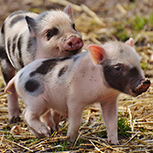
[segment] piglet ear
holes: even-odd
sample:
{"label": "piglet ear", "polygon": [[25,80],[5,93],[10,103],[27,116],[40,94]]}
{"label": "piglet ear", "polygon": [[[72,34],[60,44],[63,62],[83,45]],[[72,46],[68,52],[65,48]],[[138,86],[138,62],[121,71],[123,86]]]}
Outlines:
{"label": "piglet ear", "polygon": [[73,12],[72,8],[70,4],[69,4],[65,7],[64,12],[70,16],[71,20],[73,20]]}
{"label": "piglet ear", "polygon": [[131,46],[132,48],[134,46],[134,42],[133,38],[129,38],[125,43]]}
{"label": "piglet ear", "polygon": [[25,17],[25,18],[28,25],[29,30],[32,36],[35,37],[36,35],[35,36],[36,30],[35,31],[36,28],[36,23],[35,19],[32,18],[28,16]]}
{"label": "piglet ear", "polygon": [[105,53],[104,47],[103,49],[101,46],[92,44],[93,45],[89,45],[88,48],[88,49],[90,53],[91,58],[94,64],[98,65],[102,63],[104,59]]}

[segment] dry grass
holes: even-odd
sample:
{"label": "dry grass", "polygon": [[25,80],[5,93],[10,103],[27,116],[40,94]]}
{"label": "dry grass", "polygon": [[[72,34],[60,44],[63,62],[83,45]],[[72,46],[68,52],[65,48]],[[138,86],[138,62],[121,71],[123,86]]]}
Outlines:
{"label": "dry grass", "polygon": [[[60,130],[57,132],[52,134],[52,138],[37,139],[29,130],[29,129],[23,120],[22,114],[20,123],[10,125],[8,121],[8,111],[6,95],[3,93],[4,89],[3,81],[1,76],[0,81],[0,108],[0,151],[4,153],[9,152],[56,152],[60,151],[67,152],[102,152],[109,153],[111,152],[116,153],[120,152],[149,153],[153,152],[153,88],[152,84],[147,92],[135,98],[124,94],[121,94],[119,98],[118,114],[119,132],[119,145],[110,145],[107,143],[106,130],[101,117],[99,107],[91,106],[84,110],[82,125],[80,126],[79,135],[75,143],[71,144],[66,137],[67,127],[68,125],[67,120],[63,119],[60,123]],[[71,3],[76,16],[77,29],[82,33],[85,44],[84,48],[85,50],[87,45],[93,43],[100,44],[110,39],[118,39],[123,41],[130,37],[134,37],[136,48],[141,57],[141,63],[147,77],[153,77],[153,36],[151,20],[148,16],[151,18],[151,0],[141,0],[141,2],[137,1],[132,4],[128,4],[127,2],[120,3],[114,0],[114,4],[111,6],[111,1],[107,0],[110,5],[104,5],[106,7],[102,7],[104,1],[98,1],[90,7],[87,7],[84,3],[81,6]],[[52,3],[59,4],[63,6],[67,5],[70,2],[63,0],[46,0],[45,5]],[[32,8],[36,5],[36,9],[32,10],[39,12],[43,2],[39,0],[37,2],[28,0]],[[22,101],[20,99],[20,105],[22,112],[25,107]],[[146,12],[148,13],[143,22],[141,19]],[[141,13],[141,18],[134,16],[137,13]],[[97,10],[100,6],[101,10]],[[102,14],[106,11],[106,15]],[[136,25],[133,23],[138,22]]]}
{"label": "dry grass", "polygon": [[[66,120],[61,121],[60,125],[60,129],[58,133],[53,133],[52,138],[37,139],[29,130],[29,129],[22,119],[18,124],[9,125],[8,120],[8,115],[6,95],[1,93],[0,100],[0,107],[1,105],[0,114],[1,112],[0,121],[0,151],[3,152],[22,152],[50,152],[63,151],[67,152],[70,150],[74,152],[138,152],[136,153],[145,152],[153,152],[153,110],[153,86],[151,86],[149,90],[145,93],[140,96],[135,98],[122,94],[120,95],[119,100],[119,111],[118,120],[123,124],[124,128],[128,127],[129,131],[125,130],[121,131],[122,126],[119,124],[119,141],[120,145],[114,145],[112,146],[107,143],[106,132],[105,127],[101,118],[100,111],[98,106],[90,106],[89,108],[85,109],[81,127],[80,125],[79,135],[75,143],[73,144],[68,141],[66,137],[67,126],[68,124]],[[24,104],[20,101],[21,111],[24,108]]]}

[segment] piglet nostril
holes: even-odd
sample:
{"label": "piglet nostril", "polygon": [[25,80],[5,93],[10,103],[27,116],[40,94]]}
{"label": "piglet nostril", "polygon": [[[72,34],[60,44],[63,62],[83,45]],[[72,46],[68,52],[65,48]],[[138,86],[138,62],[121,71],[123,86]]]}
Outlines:
{"label": "piglet nostril", "polygon": [[73,44],[74,43],[70,42],[67,44],[72,48],[73,48]]}

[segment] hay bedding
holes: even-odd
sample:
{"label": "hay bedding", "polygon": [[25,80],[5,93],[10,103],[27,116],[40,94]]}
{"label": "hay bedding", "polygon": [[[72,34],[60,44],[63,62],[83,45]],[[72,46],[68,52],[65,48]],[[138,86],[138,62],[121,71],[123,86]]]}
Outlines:
{"label": "hay bedding", "polygon": [[[48,138],[38,139],[32,134],[21,116],[21,122],[10,125],[8,121],[8,111],[6,95],[4,92],[4,84],[1,74],[0,76],[0,114],[0,152],[46,152],[93,152],[116,153],[120,152],[149,153],[153,152],[153,84],[147,92],[135,98],[124,94],[121,94],[119,98],[118,108],[119,140],[120,145],[109,145],[107,142],[106,129],[101,118],[99,106],[91,106],[85,109],[81,126],[80,125],[79,135],[75,143],[73,145],[67,140],[66,135],[68,124],[67,120],[63,118],[60,124],[60,130],[57,132],[52,134],[52,138]],[[131,23],[126,23],[130,17],[137,11],[142,15],[147,11],[148,15],[153,5],[150,0],[141,0],[141,2],[135,2],[137,7],[135,11],[127,7],[123,7],[129,4],[126,1],[119,3],[115,0],[112,6],[110,1],[105,2],[101,1],[97,1],[94,5],[88,1],[82,1],[88,3],[89,3],[90,8],[84,4],[80,6],[71,4],[76,13],[75,16],[77,17],[76,22],[78,30],[82,33],[85,44],[85,49],[88,44],[94,43],[101,44],[101,42],[116,38],[120,39],[119,31],[115,34],[117,26],[121,24],[120,20],[122,19],[122,23],[124,24],[127,31],[126,37],[134,37],[136,45],[136,49],[139,53],[141,57],[141,61],[144,65],[143,66],[147,77],[152,77],[153,73],[153,48],[152,44],[153,36],[151,29],[150,24],[146,22],[146,27],[140,31],[134,31],[129,28]],[[28,1],[24,1],[24,5],[30,5],[30,7],[41,8],[43,2],[40,0],[34,2],[30,0]],[[46,0],[45,5],[52,3],[57,5],[58,4],[64,6],[70,2],[63,0],[60,1],[56,0]],[[25,107],[21,99],[20,102],[21,112]],[[104,12],[107,14],[105,19],[99,16]],[[100,10],[96,10],[102,3],[105,7]],[[143,4],[143,12],[140,4]],[[119,16],[115,16],[120,12]],[[129,12],[133,14],[129,16]],[[107,11],[112,13],[108,14]],[[39,11],[42,9],[34,11]],[[106,4],[110,3],[110,5]]]}
{"label": "hay bedding", "polygon": [[[66,139],[66,133],[68,124],[65,118],[60,124],[60,128],[59,132],[53,133],[52,138],[48,138],[38,139],[30,132],[28,127],[24,122],[22,116],[21,117],[22,120],[19,123],[10,125],[8,122],[7,102],[5,94],[1,94],[0,99],[0,107],[1,105],[0,114],[1,112],[0,121],[0,151],[3,152],[49,152],[62,151],[69,152],[69,150],[73,152],[119,152],[133,152],[137,153],[144,152],[153,152],[153,110],[153,86],[151,86],[147,93],[145,93],[140,96],[136,98],[122,94],[120,95],[119,100],[119,113],[118,118],[119,120],[123,118],[126,119],[127,123],[131,129],[123,134],[119,132],[119,141],[120,145],[108,145],[106,135],[106,130],[102,120],[101,119],[99,107],[91,106],[89,108],[85,109],[82,122],[77,140],[73,145]],[[21,110],[25,107],[21,100],[20,102]],[[3,88],[1,90],[3,93]],[[125,134],[129,134],[128,136]]]}

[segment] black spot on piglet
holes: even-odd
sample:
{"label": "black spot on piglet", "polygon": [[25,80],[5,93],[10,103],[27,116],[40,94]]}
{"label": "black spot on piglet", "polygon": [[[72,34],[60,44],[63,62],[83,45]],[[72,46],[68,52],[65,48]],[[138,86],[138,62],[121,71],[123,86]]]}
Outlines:
{"label": "black spot on piglet", "polygon": [[30,73],[31,78],[33,75],[34,77],[34,75],[39,73],[40,74],[44,75],[48,73],[48,71],[49,71],[57,64],[58,60],[56,59],[47,59],[49,60],[44,60],[40,66],[34,71]]}
{"label": "black spot on piglet", "polygon": [[25,19],[24,16],[19,15],[15,17],[11,20],[10,24],[10,28],[11,28],[18,22]]}
{"label": "black spot on piglet", "polygon": [[37,80],[33,79],[28,80],[25,84],[25,90],[34,96],[37,96],[43,93],[44,89],[43,84],[40,84]]}
{"label": "black spot on piglet", "polygon": [[64,66],[59,72],[58,77],[60,77],[66,72],[67,68],[67,66]]}
{"label": "black spot on piglet", "polygon": [[10,55],[10,48],[11,42],[9,38],[8,39],[7,44],[7,48]]}
{"label": "black spot on piglet", "polygon": [[22,57],[22,42],[23,36],[21,34],[18,40],[17,45],[19,53],[19,62],[22,69],[24,66],[24,65]]}
{"label": "black spot on piglet", "polygon": [[33,79],[29,80],[25,83],[25,89],[30,92],[32,92],[36,91],[39,87],[40,86],[39,82]]}
{"label": "black spot on piglet", "polygon": [[63,61],[72,58],[70,57],[64,57],[60,58],[56,58],[44,60],[40,66],[34,71],[30,73],[30,75],[31,77],[37,74],[45,75],[46,74],[52,70],[58,63],[58,62],[62,62]]}

